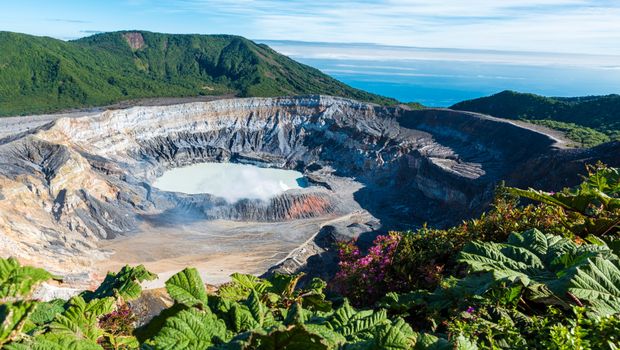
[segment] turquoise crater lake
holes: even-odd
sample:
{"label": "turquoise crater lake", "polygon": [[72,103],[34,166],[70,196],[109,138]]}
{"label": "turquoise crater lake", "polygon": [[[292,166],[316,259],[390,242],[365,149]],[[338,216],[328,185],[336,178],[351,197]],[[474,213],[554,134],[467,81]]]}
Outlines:
{"label": "turquoise crater lake", "polygon": [[267,200],[287,190],[306,187],[306,181],[302,174],[298,171],[259,167],[251,165],[232,163],[200,163],[189,166],[171,169],[155,180],[153,186],[164,191],[177,192],[192,194],[206,193],[221,197],[232,203],[242,199],[256,199]]}

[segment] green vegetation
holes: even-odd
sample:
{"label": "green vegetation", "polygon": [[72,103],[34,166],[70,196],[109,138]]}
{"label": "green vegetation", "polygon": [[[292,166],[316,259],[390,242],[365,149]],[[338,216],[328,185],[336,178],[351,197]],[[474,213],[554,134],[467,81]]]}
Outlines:
{"label": "green vegetation", "polygon": [[147,97],[170,97],[233,94],[240,96],[277,96],[315,94],[335,95],[383,104],[396,104],[394,100],[355,89],[332,78],[311,67],[299,63],[274,51],[265,45],[260,45],[241,37],[225,35],[173,35],[139,31],[104,33],[70,42],[9,32],[0,32],[0,116],[57,111],[63,109],[104,105],[126,100]]}
{"label": "green vegetation", "polygon": [[[6,281],[8,288],[18,291],[14,296],[21,300],[11,303],[3,296],[0,312],[0,345],[9,350],[34,349],[135,349],[141,347],[147,349],[308,349],[394,349],[427,348],[432,345],[444,349],[451,343],[436,336],[414,332],[401,317],[390,318],[385,310],[355,310],[346,300],[335,307],[324,297],[325,282],[315,279],[304,289],[295,288],[301,275],[275,275],[268,280],[249,275],[233,274],[231,283],[222,286],[216,294],[209,295],[196,269],[188,268],[171,277],[166,283],[167,292],[176,303],[141,328],[133,329],[135,318],[125,301],[133,299],[136,283],[153,277],[140,266],[135,268],[125,267],[117,274],[110,274],[106,280],[108,285],[99,289],[109,290],[110,284],[115,286],[113,295],[86,292],[67,301],[40,302],[29,298],[33,285],[30,280],[42,281],[40,272],[17,265],[13,259],[0,261],[22,271]],[[3,268],[0,274],[12,273]],[[24,284],[30,286],[29,290],[23,289]]]}
{"label": "green vegetation", "polygon": [[[620,225],[620,170],[599,166],[589,168],[590,174],[580,186],[555,193],[531,189],[525,190],[500,186],[492,209],[480,217],[445,230],[424,227],[412,232],[393,232],[382,238],[378,238],[366,254],[362,254],[353,243],[340,244],[341,270],[333,286],[335,290],[350,298],[357,307],[387,308],[389,316],[404,318],[416,332],[430,333],[475,349],[618,349],[620,345]],[[538,203],[519,205],[519,196]],[[374,283],[370,283],[359,276],[368,276]],[[346,288],[342,288],[340,281],[346,281]],[[374,281],[375,276],[381,276],[381,281]]]}
{"label": "green vegetation", "polygon": [[[19,265],[14,259],[0,259],[0,346],[9,350],[40,349],[362,349],[616,349],[620,347],[620,170],[599,166],[590,168],[590,174],[580,186],[556,193],[500,187],[493,208],[485,215],[448,230],[424,228],[414,232],[395,232],[377,238],[373,247],[363,254],[352,242],[340,244],[341,271],[330,285],[316,278],[299,287],[301,276],[276,274],[266,279],[233,273],[232,281],[209,293],[195,268],[188,268],[171,277],[164,286],[174,304],[147,323],[136,328],[136,317],[126,303],[141,296],[139,282],[156,278],[142,267],[124,267],[119,273],[110,273],[98,289],[85,292],[69,300],[38,301],[31,298],[33,287],[53,277],[43,270]],[[537,202],[520,207],[518,197],[523,197]],[[331,291],[341,292],[346,298],[339,296]]]}
{"label": "green vegetation", "polygon": [[602,143],[608,142],[612,140],[611,137],[606,134],[588,127],[581,126],[573,123],[568,123],[551,120],[526,120],[529,122],[534,124],[543,126],[563,132],[566,137],[571,140],[576,142],[576,145],[580,147],[592,147]]}
{"label": "green vegetation", "polygon": [[502,118],[524,120],[565,132],[567,137],[585,147],[589,147],[612,140],[620,140],[620,95],[593,96],[569,98],[547,97],[531,94],[520,93],[512,91],[505,91],[491,96],[460,102],[449,108],[487,114]]}
{"label": "green vegetation", "polygon": [[421,110],[427,107],[417,102],[408,102],[403,104],[404,105],[413,110]]}

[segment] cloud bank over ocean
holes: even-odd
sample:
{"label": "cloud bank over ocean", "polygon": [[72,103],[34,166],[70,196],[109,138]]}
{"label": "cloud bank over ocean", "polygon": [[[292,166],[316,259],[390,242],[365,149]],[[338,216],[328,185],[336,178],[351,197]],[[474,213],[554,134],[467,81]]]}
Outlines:
{"label": "cloud bank over ocean", "polygon": [[608,69],[615,67],[620,60],[620,55],[606,55],[542,52],[512,51],[469,49],[427,48],[370,44],[359,44],[337,43],[291,41],[283,40],[258,40],[258,42],[265,43],[279,52],[292,57],[300,57],[314,59],[355,60],[394,61],[423,60],[471,62],[505,64],[514,64],[538,66],[556,65],[586,67]]}
{"label": "cloud bank over ocean", "polygon": [[264,40],[259,41],[301,62],[317,68],[355,87],[408,102],[413,101],[420,102],[428,106],[447,107],[464,100],[493,94],[507,89],[553,96],[576,96],[620,93],[620,71],[618,67],[619,55],[568,54],[548,52],[524,52],[491,50],[424,48],[366,44],[344,44],[289,41]]}
{"label": "cloud bank over ocean", "polygon": [[142,29],[160,32],[217,34],[221,33],[241,35],[253,39],[258,39],[374,43],[385,45],[521,51],[538,51],[591,54],[620,54],[620,2],[609,0],[503,0],[499,1],[477,0],[449,0],[439,1],[417,0],[301,0],[297,1],[283,0],[112,0],[104,2],[85,2],[77,0],[46,2],[31,0],[4,3],[0,21],[0,29],[65,38],[83,37],[86,30],[113,31],[127,29]]}

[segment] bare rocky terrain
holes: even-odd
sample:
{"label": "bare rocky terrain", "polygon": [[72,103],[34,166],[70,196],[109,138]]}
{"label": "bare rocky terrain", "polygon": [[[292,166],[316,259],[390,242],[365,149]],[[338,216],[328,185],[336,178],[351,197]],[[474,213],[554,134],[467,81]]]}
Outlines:
{"label": "bare rocky terrain", "polygon": [[198,102],[208,102],[220,99],[232,98],[232,95],[220,95],[216,96],[171,97],[145,98],[128,100],[101,107],[72,109],[49,114],[5,117],[0,117],[0,139],[12,135],[18,134],[38,127],[60,118],[76,118],[98,114],[107,110],[125,109],[138,106],[144,107],[153,106],[165,106],[179,104]]}
{"label": "bare rocky terrain", "polygon": [[[491,199],[494,186],[502,179],[519,186],[554,184],[555,188],[576,183],[575,170],[583,170],[583,164],[600,159],[612,165],[620,163],[618,143],[587,150],[564,150],[559,139],[533,129],[478,114],[441,109],[411,110],[399,107],[389,108],[324,95],[292,98],[248,98],[110,110],[57,118],[52,116],[27,119],[3,119],[0,125],[0,216],[0,256],[12,256],[63,275],[70,284],[79,286],[127,263],[145,265],[165,278],[187,265],[197,265],[210,283],[222,282],[231,271],[260,274],[272,267],[289,272],[303,270],[323,274],[334,268],[330,248],[334,240],[357,237],[366,242],[383,229],[412,229],[426,222],[436,226],[445,226],[479,213]],[[242,200],[232,203],[208,194],[191,195],[161,191],[150,184],[166,169],[207,161],[246,163],[302,171],[312,186],[288,191],[269,200]]]}

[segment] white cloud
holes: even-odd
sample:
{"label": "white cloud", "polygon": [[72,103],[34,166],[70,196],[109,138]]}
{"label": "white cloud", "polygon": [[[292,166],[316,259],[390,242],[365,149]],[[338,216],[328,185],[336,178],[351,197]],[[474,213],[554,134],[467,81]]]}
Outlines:
{"label": "white cloud", "polygon": [[620,3],[608,1],[566,0],[503,0],[499,1],[479,0],[447,0],[434,2],[425,0],[341,1],[318,1],[246,0],[233,2],[218,0],[186,0],[179,3],[176,8],[191,11],[201,11],[212,15],[221,14],[241,17],[250,22],[251,33],[241,33],[252,38],[340,42],[369,42],[394,45],[433,47],[480,48],[488,49],[568,52],[620,53]]}
{"label": "white cloud", "polygon": [[[620,1],[614,0],[359,0],[113,0],[103,2],[85,2],[83,6],[74,6],[62,1],[43,7],[35,1],[8,2],[3,8],[0,29],[60,37],[81,36],[83,30],[95,29],[107,31],[127,29],[140,29],[176,33],[223,33],[240,35],[253,39],[278,39],[329,42],[350,42],[437,48],[460,48],[581,53],[620,54]],[[50,22],[46,18],[64,19]]]}
{"label": "white cloud", "polygon": [[[397,62],[401,63],[396,69],[403,72],[403,64],[407,66],[407,61],[434,61],[467,62],[502,64],[518,64],[524,66],[565,66],[599,68],[615,67],[620,60],[620,55],[567,54],[548,52],[529,52],[463,49],[433,49],[413,47],[374,45],[339,44],[286,41],[276,41],[264,40],[259,42],[265,43],[277,51],[294,58],[338,60],[345,62],[351,60],[357,61],[362,60],[384,62],[383,66],[365,67],[369,68],[382,68],[385,75],[390,73],[385,70],[385,66]],[[347,68],[346,63],[340,67]],[[355,68],[362,67],[356,64]]]}

